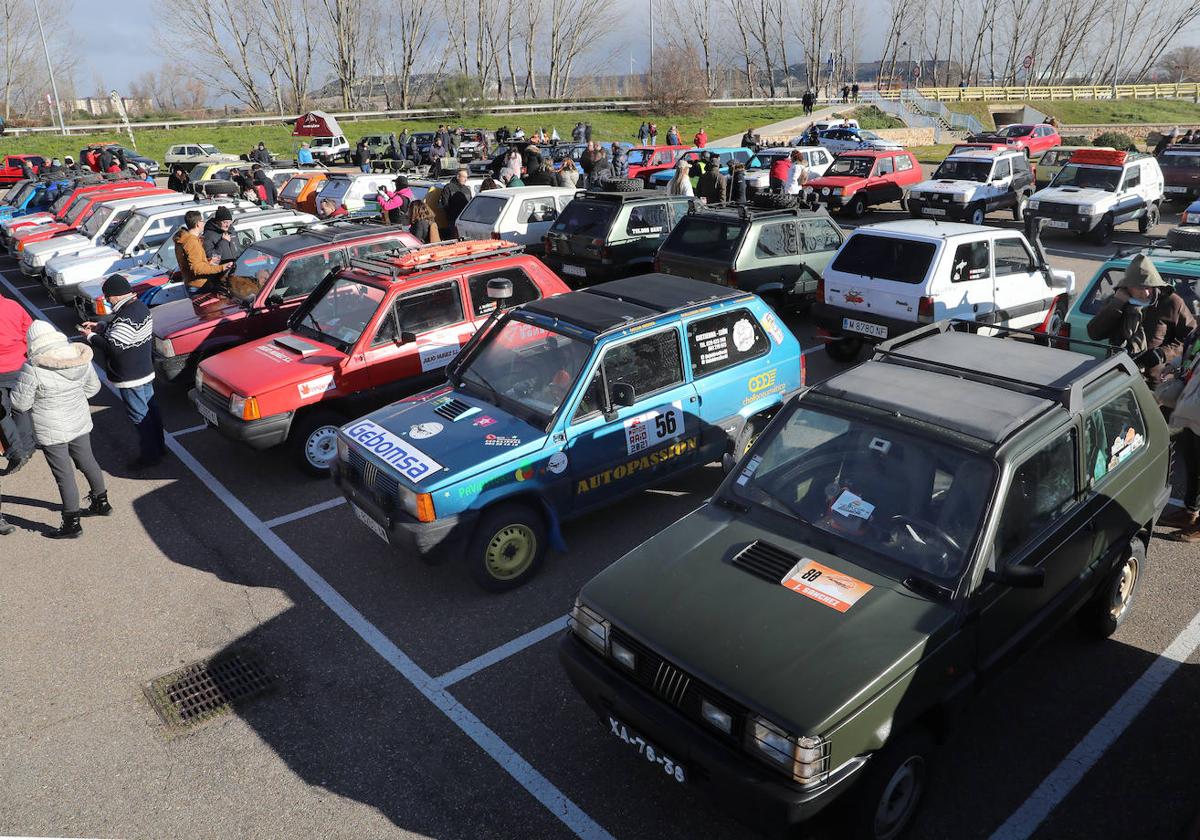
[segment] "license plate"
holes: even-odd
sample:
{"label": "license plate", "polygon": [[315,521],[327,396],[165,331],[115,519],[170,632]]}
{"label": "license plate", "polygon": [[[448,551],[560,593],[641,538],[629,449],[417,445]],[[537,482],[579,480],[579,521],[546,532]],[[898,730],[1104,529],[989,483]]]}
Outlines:
{"label": "license plate", "polygon": [[941,216],[945,216],[947,211],[943,208],[922,207],[921,212],[926,215]]}
{"label": "license plate", "polygon": [[219,425],[217,415],[215,411],[201,402],[197,402],[197,408],[202,417],[209,425],[216,427]]}
{"label": "license plate", "polygon": [[1068,228],[1068,224],[1066,221],[1056,220],[1046,220],[1045,225],[1052,228],[1057,228],[1064,229]]}
{"label": "license plate", "polygon": [[635,750],[650,763],[659,766],[665,775],[679,783],[684,783],[686,779],[686,772],[680,763],[667,755],[660,749],[630,729],[615,717],[609,716],[610,733]]}
{"label": "license plate", "polygon": [[861,321],[848,318],[843,318],[842,329],[878,338],[887,339],[887,329],[885,326]]}
{"label": "license plate", "polygon": [[351,506],[358,519],[383,541],[389,542],[387,534],[383,527],[368,514],[357,506],[352,504]]}
{"label": "license plate", "polygon": [[586,271],[583,267],[572,265],[568,265],[564,264],[562,269],[564,274],[579,277],[586,277]]}
{"label": "license plate", "polygon": [[1183,186],[1166,186],[1165,189],[1166,192],[1179,193],[1187,192],[1187,188]]}

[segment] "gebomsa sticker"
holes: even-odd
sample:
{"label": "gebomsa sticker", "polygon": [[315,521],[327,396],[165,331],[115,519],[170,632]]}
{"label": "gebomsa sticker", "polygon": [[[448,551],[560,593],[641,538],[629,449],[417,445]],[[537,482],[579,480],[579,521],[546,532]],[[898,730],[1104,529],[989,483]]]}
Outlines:
{"label": "gebomsa sticker", "polygon": [[624,421],[628,455],[640,452],[662,441],[678,437],[684,433],[684,418],[681,402],[676,402],[672,404],[661,406]]}

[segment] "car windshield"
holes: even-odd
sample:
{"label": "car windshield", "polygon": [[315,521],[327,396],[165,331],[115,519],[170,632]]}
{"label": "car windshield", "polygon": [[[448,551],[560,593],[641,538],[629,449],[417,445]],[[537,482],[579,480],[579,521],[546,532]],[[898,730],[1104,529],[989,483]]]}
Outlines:
{"label": "car windshield", "polygon": [[[996,474],[991,462],[965,451],[868,420],[799,404],[771,426],[773,434],[759,443],[727,491],[744,502],[781,514],[803,528],[794,536],[884,574],[906,577],[910,571],[949,586],[961,575],[979,532]],[[879,557],[899,566],[898,571],[872,561]]]}
{"label": "car windshield", "polygon": [[249,247],[239,257],[231,273],[230,286],[235,297],[246,303],[253,301],[261,290],[263,285],[270,277],[280,262],[280,258],[253,247]]}
{"label": "car windshield", "polygon": [[470,356],[468,363],[454,371],[455,384],[542,428],[546,427],[572,389],[592,350],[591,345],[580,340],[509,316],[493,325]]}
{"label": "car windshield", "polygon": [[89,206],[90,196],[85,195],[81,195],[71,204],[66,213],[65,220],[68,223],[73,224],[80,219],[84,212]]}
{"label": "car windshield", "polygon": [[1068,164],[1062,168],[1052,181],[1050,187],[1066,187],[1093,188],[1115,193],[1121,174],[1121,168],[1107,167],[1087,166],[1076,164]]}
{"label": "car windshield", "polygon": [[835,176],[868,177],[875,158],[857,156],[837,157],[824,174]]}
{"label": "car windshield", "polygon": [[472,222],[492,226],[498,219],[503,209],[507,203],[508,199],[481,194],[474,197],[458,217],[459,221]]}
{"label": "car windshield", "polygon": [[782,159],[786,159],[790,157],[790,149],[780,149],[776,150],[764,150],[757,155],[758,166],[750,168],[764,169],[769,167],[778,160]]}
{"label": "car windshield", "polygon": [[60,197],[56,199],[49,209],[49,212],[57,215],[70,205],[71,201],[71,192],[64,192]]}
{"label": "car windshield", "polygon": [[168,271],[174,271],[178,269],[174,239],[169,237],[158,248],[152,261]]}
{"label": "car windshield", "polygon": [[569,235],[592,236],[596,238],[605,237],[618,207],[614,203],[573,200],[563,211],[552,226],[552,231]]}
{"label": "car windshield", "polygon": [[80,232],[89,237],[94,237],[116,212],[116,207],[100,205],[95,210],[80,227]]}
{"label": "car windshield", "polygon": [[414,140],[419,144],[431,144],[434,138],[434,133],[428,132],[417,132],[412,135]]}
{"label": "car windshield", "polygon": [[220,154],[219,150],[215,146],[207,144],[199,144],[199,148],[206,154],[213,155]]}
{"label": "car windshield", "polygon": [[123,222],[117,230],[114,237],[114,243],[118,249],[123,251],[133,244],[136,237],[141,231],[146,220],[146,216],[131,213]]}
{"label": "car windshield", "polygon": [[992,161],[962,160],[946,159],[933,174],[933,179],[962,180],[978,182],[986,182],[991,171]]}
{"label": "car windshield", "polygon": [[331,344],[343,352],[350,350],[358,340],[378,309],[386,294],[384,289],[344,277],[339,277],[331,283],[316,291],[313,298],[306,302],[295,318],[293,328],[299,333]]}
{"label": "car windshield", "polygon": [[36,188],[32,183],[26,182],[18,188],[14,194],[5,198],[5,203],[19,207],[25,200]]}
{"label": "car windshield", "polygon": [[[102,234],[103,240],[107,243],[111,243],[117,238],[121,231],[127,229],[134,216],[133,209],[126,209],[118,212],[108,225],[107,230]],[[141,227],[135,224],[134,227]]]}
{"label": "car windshield", "polygon": [[332,146],[333,142],[333,138],[329,137],[317,137],[312,139],[311,143],[311,147],[317,147]]}
{"label": "car windshield", "polygon": [[1028,136],[1032,131],[1033,126],[1025,125],[1011,125],[998,132],[998,136],[1007,138]]}

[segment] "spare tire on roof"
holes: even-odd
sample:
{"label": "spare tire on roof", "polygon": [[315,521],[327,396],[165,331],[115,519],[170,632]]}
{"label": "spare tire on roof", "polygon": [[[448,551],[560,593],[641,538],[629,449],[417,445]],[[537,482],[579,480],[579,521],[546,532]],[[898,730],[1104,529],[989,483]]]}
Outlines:
{"label": "spare tire on roof", "polygon": [[769,209],[777,209],[790,208],[796,205],[796,195],[774,193],[770,192],[759,192],[754,195],[752,199],[753,205],[760,208]]}
{"label": "spare tire on roof", "polygon": [[212,180],[198,183],[195,187],[196,192],[208,196],[234,196],[238,194],[239,188],[237,184],[231,181],[223,180]]}
{"label": "spare tire on roof", "polygon": [[1196,251],[1200,251],[1200,226],[1193,225],[1175,227],[1167,232],[1167,242],[1172,248]]}
{"label": "spare tire on roof", "polygon": [[640,179],[632,178],[612,178],[604,181],[602,186],[604,191],[613,192],[637,192],[643,190],[643,183]]}

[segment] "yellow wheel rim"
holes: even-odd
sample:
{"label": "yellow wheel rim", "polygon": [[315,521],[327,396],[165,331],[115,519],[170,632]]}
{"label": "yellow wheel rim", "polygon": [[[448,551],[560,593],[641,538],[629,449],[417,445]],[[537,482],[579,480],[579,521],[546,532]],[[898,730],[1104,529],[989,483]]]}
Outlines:
{"label": "yellow wheel rim", "polygon": [[526,571],[532,563],[538,549],[537,538],[532,529],[522,524],[512,524],[499,529],[489,542],[485,551],[485,562],[489,575],[499,580],[511,580]]}

